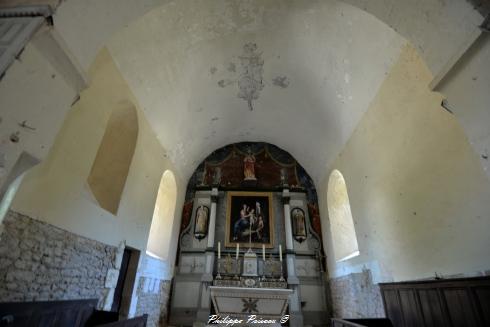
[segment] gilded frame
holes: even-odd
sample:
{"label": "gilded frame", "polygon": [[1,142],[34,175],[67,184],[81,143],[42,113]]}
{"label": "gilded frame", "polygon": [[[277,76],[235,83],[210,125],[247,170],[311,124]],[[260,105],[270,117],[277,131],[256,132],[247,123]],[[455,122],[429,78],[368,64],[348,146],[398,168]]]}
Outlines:
{"label": "gilded frame", "polygon": [[[272,196],[272,192],[258,192],[236,191],[231,191],[227,193],[225,241],[225,247],[235,247],[239,243],[241,248],[247,248],[251,245],[252,248],[262,248],[262,245],[270,249],[274,247],[274,221]],[[254,210],[252,214],[254,223],[252,225],[252,241],[250,244],[250,224],[242,223],[238,222],[239,220],[243,221],[248,219],[242,218],[242,210],[245,203],[248,207],[245,212],[249,214]],[[263,228],[260,230],[260,221],[262,221]],[[259,211],[259,215],[255,215],[255,211]]]}

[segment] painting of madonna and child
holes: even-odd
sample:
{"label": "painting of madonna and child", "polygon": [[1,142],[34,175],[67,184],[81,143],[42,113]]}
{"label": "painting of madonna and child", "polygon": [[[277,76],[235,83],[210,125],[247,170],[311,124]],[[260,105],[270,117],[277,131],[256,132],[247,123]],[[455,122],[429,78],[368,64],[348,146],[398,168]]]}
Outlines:
{"label": "painting of madonna and child", "polygon": [[262,248],[263,245],[268,248],[273,248],[273,230],[272,199],[272,194],[267,192],[228,192],[227,207],[225,247],[236,247],[237,243],[246,248],[250,245],[254,248]]}

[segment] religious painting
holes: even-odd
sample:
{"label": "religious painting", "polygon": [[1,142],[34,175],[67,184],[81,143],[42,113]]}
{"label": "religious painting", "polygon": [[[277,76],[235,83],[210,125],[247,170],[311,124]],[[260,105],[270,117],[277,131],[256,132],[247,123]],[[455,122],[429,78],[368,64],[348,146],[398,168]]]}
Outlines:
{"label": "religious painting", "polygon": [[194,231],[194,235],[196,238],[200,240],[206,237],[208,231],[209,209],[208,207],[201,205],[196,210],[195,222]]}
{"label": "religious painting", "polygon": [[263,244],[267,248],[273,248],[274,223],[272,211],[272,193],[266,192],[228,192],[227,200],[226,232],[225,247],[235,247],[239,243],[241,247],[246,247],[261,248]]}
{"label": "religious painting", "polygon": [[298,208],[293,208],[291,211],[292,228],[293,236],[296,240],[297,241],[301,243],[302,242],[307,238],[306,230],[306,226],[305,213],[302,209]]}

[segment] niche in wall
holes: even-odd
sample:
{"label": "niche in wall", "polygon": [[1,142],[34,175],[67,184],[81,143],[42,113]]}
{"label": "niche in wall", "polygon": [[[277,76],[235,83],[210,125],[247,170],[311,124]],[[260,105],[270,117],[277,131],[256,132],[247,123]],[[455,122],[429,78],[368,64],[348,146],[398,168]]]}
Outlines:
{"label": "niche in wall", "polygon": [[126,181],[136,145],[138,133],[138,125],[137,114],[133,104],[126,103],[113,110],[106,127],[105,132],[99,147],[87,181],[90,189],[99,205],[104,209],[116,215],[118,210],[122,194]]}

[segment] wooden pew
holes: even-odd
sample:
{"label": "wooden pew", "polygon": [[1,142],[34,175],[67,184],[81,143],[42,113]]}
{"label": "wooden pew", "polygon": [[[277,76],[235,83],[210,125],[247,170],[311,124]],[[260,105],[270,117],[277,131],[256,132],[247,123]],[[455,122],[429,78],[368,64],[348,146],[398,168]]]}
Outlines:
{"label": "wooden pew", "polygon": [[367,327],[371,326],[416,327],[420,326],[433,327],[475,327],[490,326],[490,276],[484,277],[430,280],[389,283],[381,283],[380,288],[387,319],[332,319],[332,327]]}
{"label": "wooden pew", "polygon": [[133,318],[115,322],[110,323],[101,325],[98,325],[98,327],[146,327],[148,315],[144,314],[145,315]]}
{"label": "wooden pew", "polygon": [[89,299],[85,300],[48,301],[42,302],[20,302],[0,303],[0,327],[85,327],[104,326],[139,327],[146,327],[147,315],[127,320],[118,321],[118,314],[115,312],[100,311],[96,309],[98,299]]}
{"label": "wooden pew", "polygon": [[490,326],[490,276],[484,277],[430,280],[390,283],[381,283],[380,286],[386,315],[392,322],[395,327],[430,326],[435,327],[458,326],[473,327]]}
{"label": "wooden pew", "polygon": [[334,318],[332,321],[332,327],[393,327],[389,319],[385,318],[380,318],[358,319],[341,319]]}

